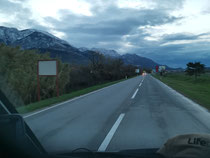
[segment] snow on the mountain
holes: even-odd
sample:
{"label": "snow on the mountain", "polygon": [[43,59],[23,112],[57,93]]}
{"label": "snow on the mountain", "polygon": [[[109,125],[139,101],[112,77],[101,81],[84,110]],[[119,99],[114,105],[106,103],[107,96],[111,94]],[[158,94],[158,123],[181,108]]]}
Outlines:
{"label": "snow on the mountain", "polygon": [[[47,32],[34,29],[30,29],[20,30],[20,31],[15,28],[9,28],[1,26],[0,27],[0,40],[2,41],[6,44],[14,45],[18,44],[22,46],[23,48],[28,49],[37,47],[38,48],[47,48],[51,46],[55,46],[55,47],[64,49],[67,48],[72,47],[66,41],[62,40],[55,36]],[[33,37],[33,35],[37,36],[39,37]],[[41,41],[41,45],[40,43]],[[32,37],[29,37],[30,36]]]}
{"label": "snow on the mountain", "polygon": [[104,55],[114,57],[118,57],[121,55],[119,54],[114,50],[109,50],[102,48],[93,48],[90,50],[96,51]]}
{"label": "snow on the mountain", "polygon": [[79,49],[79,51],[84,52],[90,49],[86,48],[87,47],[81,47],[77,49]]}

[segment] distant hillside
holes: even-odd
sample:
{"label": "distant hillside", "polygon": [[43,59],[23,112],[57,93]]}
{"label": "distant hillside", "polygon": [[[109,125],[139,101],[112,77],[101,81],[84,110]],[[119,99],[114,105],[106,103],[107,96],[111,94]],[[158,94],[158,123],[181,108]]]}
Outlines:
{"label": "distant hillside", "polygon": [[109,50],[102,48],[93,48],[90,50],[94,51],[99,52],[104,55],[106,56],[115,57],[120,57],[120,53],[119,55],[115,50]]}
{"label": "distant hillside", "polygon": [[156,63],[152,60],[144,57],[139,56],[135,54],[124,54],[126,55],[122,55],[121,58],[123,59],[124,63],[138,66],[146,68],[155,68],[156,65],[160,65]]}
{"label": "distant hillside", "polygon": [[79,48],[79,50],[80,50],[85,54],[83,55],[89,56],[91,53],[91,51],[95,51],[100,53],[106,56],[116,58],[121,58],[124,62],[124,63],[128,65],[128,64],[142,67],[147,68],[155,68],[156,65],[161,65],[148,58],[139,56],[140,55],[132,54],[127,54],[121,55],[117,53],[117,52],[113,50],[109,50],[98,48],[94,48],[90,49],[86,48],[82,47],[84,48]]}
{"label": "distant hillside", "polygon": [[0,27],[0,42],[13,46],[21,46],[21,48],[26,49],[35,49],[40,50],[38,51],[42,53],[45,52],[50,52],[51,57],[57,57],[61,58],[62,61],[70,63],[75,63],[80,64],[87,63],[88,59],[84,57],[80,51],[76,48],[72,46],[67,42],[56,37],[46,32],[41,31],[32,29],[29,29],[20,31],[14,28],[12,28]]}
{"label": "distant hillside", "polygon": [[56,37],[47,32],[42,31],[34,29],[18,30],[15,28],[9,28],[1,26],[0,27],[0,43],[3,43],[7,45],[15,46],[19,46],[23,49],[35,49],[37,50],[41,53],[45,52],[49,52],[51,57],[59,57],[63,62],[79,64],[86,64],[90,61],[89,60],[88,56],[90,55],[92,50],[93,51],[98,52],[106,56],[108,56],[114,58],[121,58],[124,62],[125,64],[129,64],[147,68],[153,68],[157,65],[159,65],[152,60],[148,58],[142,57],[138,55],[134,54],[126,54],[122,55],[118,54],[115,50],[109,50],[102,48],[95,48],[89,49],[84,47],[77,49],[79,48],[74,47],[67,42]]}

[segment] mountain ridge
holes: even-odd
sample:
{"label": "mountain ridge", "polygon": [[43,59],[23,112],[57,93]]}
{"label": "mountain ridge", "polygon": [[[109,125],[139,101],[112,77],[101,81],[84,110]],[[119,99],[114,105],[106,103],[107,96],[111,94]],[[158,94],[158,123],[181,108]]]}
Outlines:
{"label": "mountain ridge", "polygon": [[0,26],[0,43],[3,43],[7,45],[14,46],[19,46],[23,49],[35,49],[39,50],[40,53],[49,52],[51,57],[59,57],[63,62],[79,64],[87,64],[89,59],[87,57],[84,53],[88,51],[92,51],[101,53],[105,56],[113,58],[120,58],[125,62],[123,63],[148,68],[153,68],[157,65],[161,65],[148,58],[139,56],[140,55],[134,54],[125,54],[121,55],[117,52],[118,51],[101,48],[93,48],[89,49],[84,47],[78,48],[75,47],[68,43],[68,42],[61,39],[47,32],[34,29],[31,29],[19,30],[16,28],[10,28],[2,26]]}

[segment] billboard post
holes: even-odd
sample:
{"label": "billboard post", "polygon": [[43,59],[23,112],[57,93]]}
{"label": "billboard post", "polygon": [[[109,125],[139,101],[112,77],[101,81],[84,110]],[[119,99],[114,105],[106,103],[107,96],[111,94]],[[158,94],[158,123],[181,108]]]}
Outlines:
{"label": "billboard post", "polygon": [[159,70],[159,66],[157,64],[156,69],[156,74]]}
{"label": "billboard post", "polygon": [[40,88],[39,75],[39,60],[37,63],[37,93],[38,101],[40,101]]}
{"label": "billboard post", "polygon": [[56,60],[56,83],[57,95],[58,98],[59,94],[59,83],[58,78],[59,80],[58,75],[58,62]]}
{"label": "billboard post", "polygon": [[56,86],[57,98],[59,95],[59,87],[58,83],[59,85],[58,70],[58,61],[56,60],[38,60],[37,65],[37,94],[38,100],[39,102],[41,98],[40,95],[40,76],[47,76],[56,77]]}

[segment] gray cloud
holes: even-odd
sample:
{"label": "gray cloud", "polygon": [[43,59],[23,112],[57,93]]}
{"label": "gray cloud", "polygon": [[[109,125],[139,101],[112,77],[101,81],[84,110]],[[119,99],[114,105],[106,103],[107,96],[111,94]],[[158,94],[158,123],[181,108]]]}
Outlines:
{"label": "gray cloud", "polygon": [[[96,47],[101,46],[100,42],[101,43],[105,43],[109,42],[110,44],[106,44],[106,47],[113,49],[119,48],[118,42],[122,40],[122,36],[131,34],[131,35],[135,34],[139,37],[145,36],[145,33],[141,32],[139,35],[139,31],[138,27],[147,25],[154,26],[173,22],[179,20],[180,18],[169,16],[167,12],[163,10],[156,9],[148,10],[150,9],[145,10],[127,9],[121,9],[114,5],[109,5],[104,8],[100,10],[100,11],[94,8],[93,11],[95,11],[91,17],[74,15],[70,12],[66,10],[60,10],[59,14],[62,14],[62,19],[58,21],[58,20],[49,17],[45,19],[48,23],[49,22],[55,26],[60,26],[56,28],[58,31],[65,32],[67,35],[66,39],[72,44],[79,47],[81,46]],[[116,42],[116,46],[112,45]],[[135,40],[140,41],[140,38]],[[139,42],[134,42],[137,44]]]}
{"label": "gray cloud", "polygon": [[0,3],[0,8],[1,6],[0,13],[12,13],[16,12],[21,8],[22,8],[21,4],[15,3],[13,3],[7,0],[1,0]]}
{"label": "gray cloud", "polygon": [[[204,35],[209,35],[209,33],[200,34],[198,35],[182,33],[176,34],[169,34],[162,36],[162,39],[158,41],[149,41],[144,38],[152,36],[143,29],[139,29],[140,26],[157,26],[165,24],[170,24],[178,21],[185,17],[175,17],[170,14],[173,10],[180,9],[183,7],[184,0],[176,1],[178,0],[150,0],[155,4],[154,8],[148,9],[144,9],[118,8],[116,4],[113,0],[108,0],[104,1],[100,0],[85,0],[91,4],[91,11],[94,16],[86,16],[74,14],[68,10],[59,10],[60,20],[50,17],[45,17],[43,20],[47,23],[51,24],[54,28],[54,30],[65,33],[65,39],[71,44],[77,47],[101,47],[109,49],[124,50],[123,53],[135,53],[152,59],[159,63],[166,64],[177,67],[181,66],[185,66],[186,62],[197,60],[203,61],[207,66],[210,59],[210,44],[207,42],[200,42],[188,44],[183,44],[161,45],[168,42],[188,40],[197,40]],[[48,31],[49,27],[40,25],[37,21],[30,19],[31,13],[29,9],[23,8],[21,4],[17,3],[12,3],[6,0],[0,0],[0,14],[5,14],[11,11],[15,16],[16,20],[10,23],[4,23],[4,25],[16,27],[25,26],[32,28]],[[126,43],[130,44],[127,48]]]}
{"label": "gray cloud", "polygon": [[194,40],[199,38],[199,35],[187,34],[186,34],[182,33],[184,34],[180,33],[178,34],[174,34],[166,35],[162,38],[164,38],[164,41],[168,41],[183,40]]}
{"label": "gray cloud", "polygon": [[[144,34],[144,32],[139,30],[138,35],[136,32],[135,36],[131,36],[127,38],[127,41],[131,41],[130,42],[139,46],[133,49],[131,49],[129,53],[135,53],[142,56],[150,58],[159,63],[168,65],[172,67],[186,67],[186,63],[190,62],[191,61],[199,61],[203,63],[208,66],[210,66],[210,42],[206,41],[207,42],[199,42],[200,38],[205,35],[209,35],[209,33],[205,33],[197,35],[182,33],[184,34],[178,34],[164,35],[162,39],[158,41],[148,41],[143,38],[148,36],[148,34]],[[189,41],[198,40],[198,42],[192,43],[175,44],[163,45],[161,45],[168,42],[179,41],[184,41],[182,40]]]}
{"label": "gray cloud", "polygon": [[201,62],[208,66],[210,65],[210,42],[199,42],[201,43],[187,44],[180,44],[161,46],[161,48],[158,44],[151,46],[148,45],[148,46],[138,49],[137,48],[134,52],[140,55],[151,58],[152,59],[159,63],[168,65],[174,67],[185,67],[188,62],[200,61]]}
{"label": "gray cloud", "polygon": [[47,31],[49,29],[46,27],[41,25],[36,21],[32,19],[31,20],[32,14],[29,8],[27,8],[23,7],[23,3],[24,4],[26,0],[16,0],[16,2],[11,2],[7,0],[0,0],[0,15],[2,15],[5,19],[12,18],[12,21],[8,22],[0,23],[0,25],[1,25],[9,27],[15,27],[20,29],[29,28],[34,28]]}
{"label": "gray cloud", "polygon": [[[210,58],[208,51],[208,49],[203,51],[198,49],[202,48],[202,44],[193,45],[191,44],[185,44],[175,45],[161,46],[161,44],[174,41],[181,40],[194,40],[199,39],[199,37],[206,34],[197,35],[182,33],[178,34],[174,34],[164,35],[160,41],[148,41],[144,38],[151,35],[147,33],[142,30],[138,29],[138,27],[147,25],[154,26],[175,22],[181,19],[183,17],[178,17],[169,16],[168,10],[162,9],[143,10],[127,9],[120,9],[115,6],[109,6],[97,14],[97,16],[92,17],[78,16],[71,14],[65,11],[66,10],[61,11],[63,15],[62,23],[62,27],[57,30],[67,33],[67,40],[76,46],[98,47],[102,47],[119,50],[122,46],[119,41],[129,42],[136,47],[127,50],[127,53],[135,53],[143,56],[148,57],[160,63],[165,64],[172,66],[178,67],[180,66],[184,67],[186,64],[186,62],[197,60],[203,61],[204,63],[208,65],[207,59]],[[182,3],[175,1],[170,1],[170,6],[182,7]],[[56,23],[61,23],[53,19],[49,20],[56,25]],[[126,39],[122,40],[123,35],[130,35]],[[161,6],[158,8],[163,8],[166,6],[159,3],[157,4]],[[194,51],[190,50],[193,46]],[[204,54],[207,57],[203,58]],[[176,3],[175,5],[172,3]]]}

